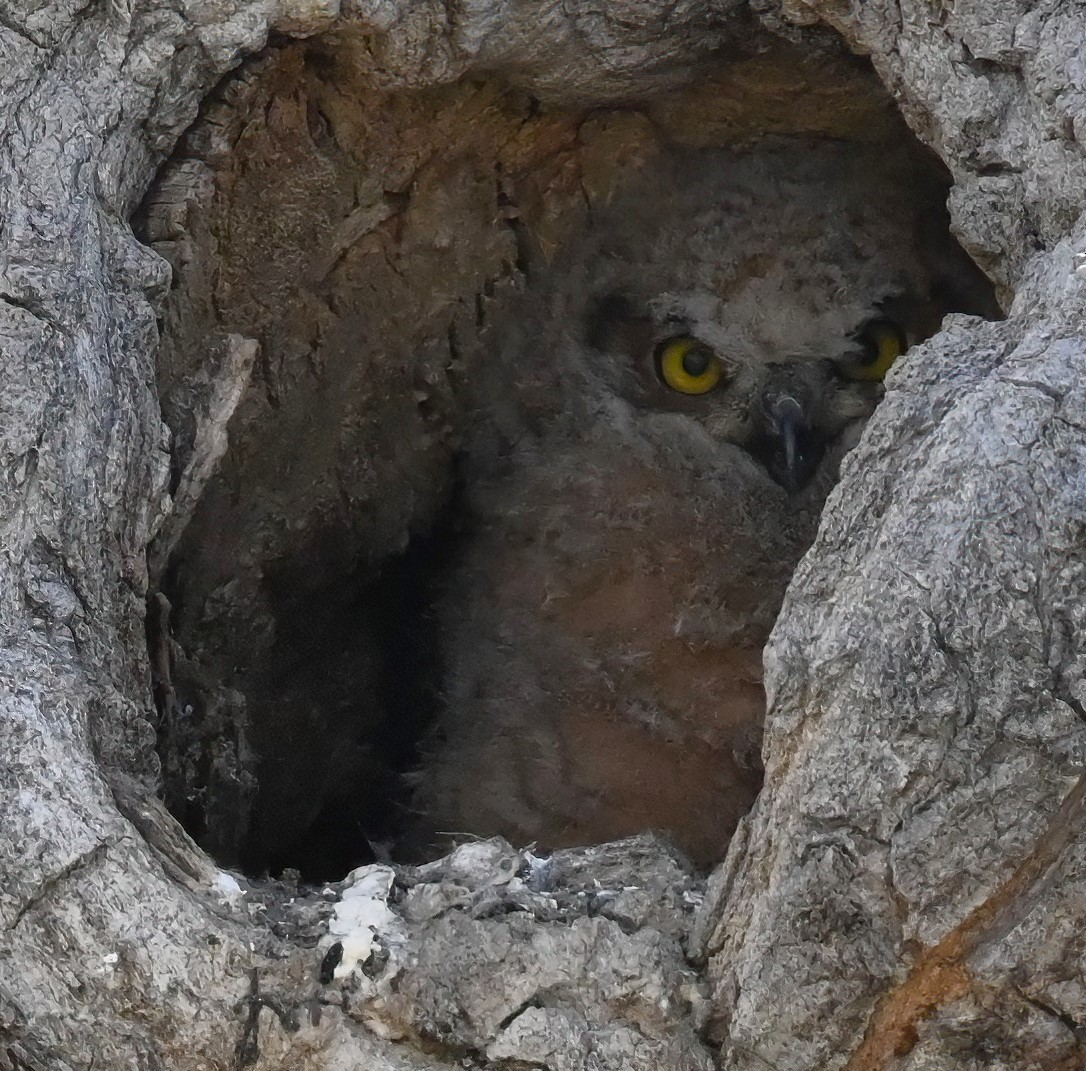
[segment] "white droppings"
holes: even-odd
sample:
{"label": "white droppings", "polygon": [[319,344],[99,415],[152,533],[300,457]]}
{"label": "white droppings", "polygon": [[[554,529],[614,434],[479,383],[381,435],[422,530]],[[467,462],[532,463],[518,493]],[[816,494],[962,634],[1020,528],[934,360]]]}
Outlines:
{"label": "white droppings", "polygon": [[549,866],[550,860],[548,856],[538,856],[534,854],[529,850],[525,850],[522,854],[523,861],[527,864],[532,875],[536,874],[540,871],[544,870]]}
{"label": "white droppings", "polygon": [[219,870],[211,886],[213,891],[219,894],[219,904],[228,904],[240,896],[244,896],[245,892],[238,883],[238,879],[224,870]]}
{"label": "white droppings", "polygon": [[334,908],[334,915],[329,924],[329,933],[340,940],[343,950],[341,960],[333,972],[333,978],[340,979],[346,977],[358,966],[366,962],[372,954],[379,937],[398,935],[399,921],[386,904],[395,877],[393,869],[380,863],[357,868],[348,875],[348,884]]}

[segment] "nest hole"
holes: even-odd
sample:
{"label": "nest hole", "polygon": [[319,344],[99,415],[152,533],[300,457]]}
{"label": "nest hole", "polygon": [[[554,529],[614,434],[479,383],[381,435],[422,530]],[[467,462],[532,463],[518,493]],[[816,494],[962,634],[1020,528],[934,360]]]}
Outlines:
{"label": "nest hole", "polygon": [[[946,175],[915,141],[867,64],[824,44],[810,50],[770,38],[644,91],[558,102],[496,77],[422,90],[379,89],[365,66],[366,43],[347,32],[271,50],[220,87],[145,202],[144,236],[174,266],[173,286],[163,312],[157,382],[171,439],[173,510],[150,548],[153,595],[148,617],[164,798],[172,811],[216,861],[257,875],[295,869],[308,881],[331,880],[372,859],[416,856],[435,849],[433,840],[413,834],[424,752],[441,748],[441,713],[453,686],[440,603],[474,538],[467,457],[480,434],[477,383],[501,397],[509,370],[498,357],[514,309],[649,151],[740,147],[766,137],[832,139],[890,153],[934,207],[932,225],[946,242]],[[976,272],[955,307],[988,315],[999,313],[986,281]],[[758,788],[757,737],[734,744],[748,773],[740,794],[748,805]],[[722,856],[729,828],[698,859],[706,866]],[[529,421],[547,411],[548,401],[521,397]],[[465,836],[503,831],[468,827],[449,832]]]}

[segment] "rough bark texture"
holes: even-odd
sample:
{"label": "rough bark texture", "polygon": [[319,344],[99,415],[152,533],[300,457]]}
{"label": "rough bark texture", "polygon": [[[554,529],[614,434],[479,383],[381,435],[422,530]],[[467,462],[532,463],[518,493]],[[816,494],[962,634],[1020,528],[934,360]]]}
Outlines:
{"label": "rough bark texture", "polygon": [[[821,19],[872,60],[915,130],[945,159],[957,182],[951,205],[962,240],[999,283],[1012,314],[1000,325],[958,319],[906,362],[845,472],[814,549],[800,568],[771,646],[767,789],[710,888],[693,934],[711,989],[706,1006],[683,958],[684,913],[699,889],[666,852],[648,841],[563,856],[542,870],[499,844],[396,879],[374,957],[336,979],[327,930],[345,886],[322,899],[270,884],[238,890],[187,839],[152,794],[158,777],[144,623],[148,542],[181,540],[185,509],[207,477],[236,398],[213,375],[192,402],[189,450],[166,503],[170,464],[155,387],[156,314],[170,282],[165,262],[134,239],[127,221],[206,94],[242,55],[264,47],[268,33],[315,34],[341,16],[329,4],[7,5],[0,12],[4,125],[0,148],[0,452],[2,745],[0,752],[0,1068],[168,1067],[425,1068],[507,1061],[546,1067],[708,1068],[714,1056],[693,1034],[704,1019],[724,1066],[743,1068],[1072,1068],[1082,1066],[1083,787],[1084,397],[1086,90],[1080,4],[841,4],[756,4],[769,27],[822,43]],[[384,88],[445,85],[473,71],[503,71],[533,94],[600,103],[682,79],[683,72],[753,33],[738,3],[468,6],[362,3],[341,17],[371,40],[365,76]],[[237,338],[208,358],[238,383],[255,355]]]}

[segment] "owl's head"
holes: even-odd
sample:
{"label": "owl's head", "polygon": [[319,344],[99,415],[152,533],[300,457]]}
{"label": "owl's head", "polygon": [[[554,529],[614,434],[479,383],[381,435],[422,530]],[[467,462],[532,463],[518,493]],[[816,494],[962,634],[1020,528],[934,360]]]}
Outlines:
{"label": "owl's head", "polygon": [[745,154],[706,152],[675,154],[659,161],[594,217],[592,238],[571,275],[582,292],[583,345],[579,349],[581,379],[644,413],[677,413],[714,441],[740,446],[791,494],[808,485],[834,444],[856,434],[879,400],[884,374],[909,346],[933,334],[945,312],[964,306],[952,295],[954,274],[976,272],[946,233],[934,236],[924,217],[942,206],[914,202],[893,174],[837,145],[816,142],[767,147]]}
{"label": "owl's head", "polygon": [[[593,303],[585,330],[591,348],[614,361],[601,370],[612,388],[640,410],[684,415],[719,442],[739,445],[764,466],[768,474],[789,492],[800,491],[817,471],[829,447],[870,416],[881,394],[883,376],[913,340],[904,323],[879,302],[856,312],[856,322],[829,343],[813,316],[808,324],[807,345],[754,345],[749,330],[728,331],[726,316],[700,317],[690,310],[683,316],[672,303],[666,312],[649,301],[639,307],[627,294],[612,291]],[[776,308],[781,312],[782,296],[777,295]]]}

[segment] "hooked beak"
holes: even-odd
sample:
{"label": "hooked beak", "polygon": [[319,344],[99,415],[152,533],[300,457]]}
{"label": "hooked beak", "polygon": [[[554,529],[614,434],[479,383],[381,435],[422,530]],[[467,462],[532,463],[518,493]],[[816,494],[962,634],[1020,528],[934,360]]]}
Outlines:
{"label": "hooked beak", "polygon": [[808,421],[798,400],[790,395],[783,394],[767,401],[765,408],[765,422],[762,432],[755,441],[751,452],[763,463],[773,479],[791,493],[795,493],[806,485],[818,467],[825,449],[825,439]]}

